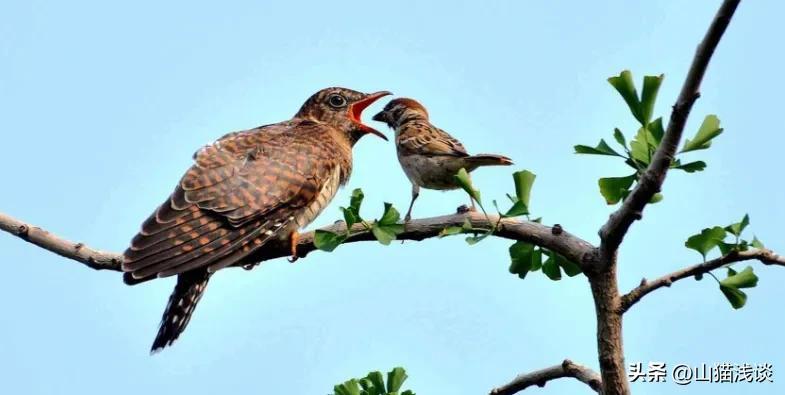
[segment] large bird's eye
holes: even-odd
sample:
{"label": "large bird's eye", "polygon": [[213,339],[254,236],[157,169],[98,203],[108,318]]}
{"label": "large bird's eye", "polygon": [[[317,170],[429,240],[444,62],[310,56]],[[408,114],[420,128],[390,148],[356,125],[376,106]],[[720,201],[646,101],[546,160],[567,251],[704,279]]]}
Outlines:
{"label": "large bird's eye", "polygon": [[347,105],[347,101],[342,95],[338,94],[332,94],[332,95],[328,97],[328,104],[333,107],[336,108],[341,108]]}

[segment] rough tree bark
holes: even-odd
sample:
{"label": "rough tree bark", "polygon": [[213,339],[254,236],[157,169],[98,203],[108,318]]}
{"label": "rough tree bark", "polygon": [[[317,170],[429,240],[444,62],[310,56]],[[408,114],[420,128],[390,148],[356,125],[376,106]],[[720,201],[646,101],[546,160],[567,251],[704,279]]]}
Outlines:
{"label": "rough tree bark", "polygon": [[[690,110],[699,96],[699,88],[711,58],[738,5],[741,0],[724,0],[697,50],[673,110],[661,144],[639,182],[617,211],[613,213],[599,231],[601,242],[597,247],[565,231],[559,226],[549,227],[538,223],[503,218],[494,236],[528,242],[552,250],[579,264],[589,281],[594,300],[597,320],[597,344],[600,375],[567,359],[559,365],[520,375],[511,382],[491,391],[491,395],[507,395],[516,393],[532,386],[544,386],[548,381],[566,377],[572,377],[588,385],[592,390],[608,395],[624,395],[630,393],[625,367],[622,334],[623,314],[646,295],[658,289],[670,286],[673,282],[722,267],[727,264],[747,260],[757,260],[764,264],[785,266],[785,258],[765,249],[753,249],[737,252],[671,273],[649,282],[644,279],[639,286],[622,296],[619,292],[617,281],[617,253],[625,235],[635,221],[641,219],[643,211],[653,195],[660,191],[680,141]],[[121,271],[122,254],[97,250],[83,244],[69,241],[7,215],[0,213],[0,230],[13,234],[33,244],[97,270]],[[404,240],[420,240],[437,237],[445,227],[462,225],[467,217],[475,228],[490,229],[499,218],[494,216],[489,218],[477,213],[465,213],[413,220],[406,224],[404,232],[397,237]],[[249,267],[267,260],[287,256],[289,247],[276,241],[235,266]],[[358,223],[346,243],[374,240],[374,236]],[[301,257],[316,249],[313,243],[313,232],[302,234],[298,247]],[[338,233],[344,232],[346,228],[343,222],[322,229]]]}

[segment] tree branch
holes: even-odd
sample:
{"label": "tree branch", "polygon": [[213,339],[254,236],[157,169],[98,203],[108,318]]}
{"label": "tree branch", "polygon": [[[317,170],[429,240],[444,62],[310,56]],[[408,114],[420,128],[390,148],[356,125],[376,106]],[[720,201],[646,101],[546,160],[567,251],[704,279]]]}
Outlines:
{"label": "tree branch", "polygon": [[[80,243],[76,243],[62,238],[36,226],[24,223],[10,216],[0,213],[0,229],[42,248],[62,256],[82,263],[96,270],[106,270],[121,271],[122,254],[97,250]],[[502,219],[494,236],[515,240],[526,241],[552,250],[579,264],[583,261],[586,254],[591,252],[595,248],[591,244],[563,230],[560,226],[552,228],[538,223],[511,219]],[[450,226],[461,226],[468,217],[474,228],[489,229],[499,220],[497,216],[486,217],[479,213],[472,212],[413,220],[405,224],[405,231],[397,237],[401,240],[421,240],[437,237],[444,228]],[[270,243],[234,266],[244,266],[286,256],[290,253],[287,243],[283,241],[275,241]],[[317,249],[313,242],[314,232],[309,232],[301,235],[298,246],[298,253],[302,257]],[[356,224],[352,229],[353,234],[344,243],[376,240],[361,224]],[[321,229],[337,233],[344,233],[346,229],[345,223],[340,222]]]}
{"label": "tree branch", "polygon": [[652,161],[633,190],[617,211],[612,214],[599,233],[601,238],[600,255],[608,258],[615,253],[629,228],[634,221],[641,218],[643,210],[654,194],[659,192],[675,155],[688,117],[694,103],[700,95],[700,85],[712,56],[738,5],[741,0],[725,0],[718,10],[703,40],[699,45],[677,100],[673,107],[670,120],[659,147],[655,153]]}
{"label": "tree branch", "polygon": [[601,380],[599,375],[588,367],[574,363],[566,358],[561,364],[540,370],[519,375],[509,383],[494,389],[490,393],[490,395],[512,395],[529,387],[534,386],[544,387],[547,382],[553,380],[568,377],[574,378],[584,383],[596,392],[599,392],[601,387]]}
{"label": "tree branch", "polygon": [[122,254],[97,250],[80,243],[73,242],[59,237],[41,228],[25,223],[5,214],[0,213],[0,229],[37,246],[59,255],[82,263],[96,270],[106,270],[121,271]]}
{"label": "tree branch", "polygon": [[632,306],[648,294],[660,288],[669,287],[676,281],[706,273],[732,263],[750,260],[758,260],[762,263],[768,265],[777,265],[785,267],[785,258],[767,249],[750,249],[750,250],[738,252],[732,252],[722,257],[711,260],[685,268],[661,277],[649,283],[644,277],[639,286],[635,288],[621,298],[621,313],[625,312]]}

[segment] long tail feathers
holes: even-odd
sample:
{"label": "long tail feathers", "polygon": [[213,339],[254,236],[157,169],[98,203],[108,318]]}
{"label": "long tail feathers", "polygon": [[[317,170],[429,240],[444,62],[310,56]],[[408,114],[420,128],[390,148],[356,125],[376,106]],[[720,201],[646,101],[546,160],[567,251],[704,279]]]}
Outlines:
{"label": "long tail feathers", "polygon": [[172,345],[179,336],[186,328],[197,304],[201,298],[205,290],[211,274],[205,270],[201,269],[191,271],[178,275],[177,283],[163,314],[158,333],[151,347],[151,354],[157,353],[166,347]]}
{"label": "long tail feathers", "polygon": [[465,158],[468,164],[475,168],[483,166],[505,166],[512,165],[513,161],[509,158],[505,156],[492,154],[479,154],[471,156]]}

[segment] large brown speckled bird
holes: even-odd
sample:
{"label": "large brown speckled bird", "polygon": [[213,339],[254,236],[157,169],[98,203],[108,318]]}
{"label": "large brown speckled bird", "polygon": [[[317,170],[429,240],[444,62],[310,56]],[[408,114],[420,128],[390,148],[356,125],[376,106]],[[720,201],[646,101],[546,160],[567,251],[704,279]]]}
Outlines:
{"label": "large brown speckled bird", "polygon": [[470,155],[459,141],[443,130],[430,123],[428,112],[422,104],[410,98],[398,98],[389,102],[383,109],[372,118],[376,121],[384,122],[395,131],[395,139],[398,159],[405,173],[412,184],[412,198],[405,219],[406,223],[410,220],[413,204],[419,195],[420,187],[438,190],[452,190],[460,187],[454,177],[462,167],[468,172],[484,166],[513,165],[512,160],[506,156],[491,154]]}
{"label": "large brown speckled bird", "polygon": [[346,183],[352,170],[352,147],[364,135],[370,133],[386,139],[384,135],[360,122],[361,112],[380,97],[391,94],[385,91],[367,94],[343,88],[326,88],[310,97],[291,120],[226,135],[195,153],[195,163],[180,180],[171,196],[143,223],[142,228],[124,254],[123,268],[125,282],[131,285],[158,277],[177,275],[177,283],[164,312],[158,333],[151,348],[152,353],[172,344],[184,330],[213,272],[239,262],[273,238],[291,239],[292,260],[296,259],[297,231],[314,220],[336,194],[338,187]]}

